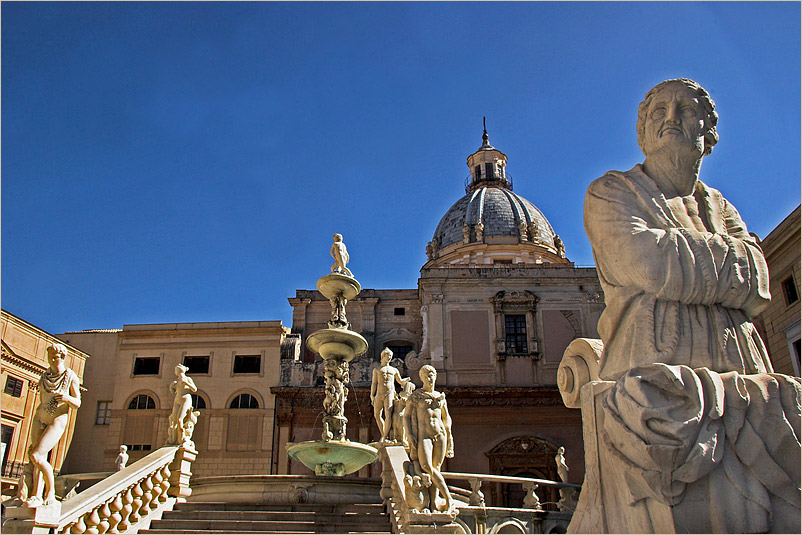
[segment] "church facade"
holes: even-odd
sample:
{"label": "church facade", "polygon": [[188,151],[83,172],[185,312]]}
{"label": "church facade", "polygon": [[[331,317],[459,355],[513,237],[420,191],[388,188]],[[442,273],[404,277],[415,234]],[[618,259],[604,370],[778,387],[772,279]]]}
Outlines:
{"label": "church facade", "polygon": [[[485,131],[481,147],[467,158],[470,175],[464,196],[457,200],[442,218],[426,248],[428,261],[422,266],[417,290],[364,290],[348,306],[352,327],[369,341],[369,352],[351,362],[351,387],[346,408],[349,438],[365,443],[379,439],[369,397],[372,369],[379,365],[380,352],[386,347],[394,352],[392,364],[419,386],[418,369],[428,363],[438,370],[437,388],[446,393],[453,424],[456,455],[443,466],[446,471],[484,473],[557,479],[554,457],[559,446],[566,447],[571,482],[582,483],[584,468],[580,411],[564,407],[556,385],[557,370],[565,348],[575,337],[597,337],[596,325],[604,303],[595,268],[577,268],[566,258],[562,242],[542,212],[529,201],[515,193],[506,172],[507,156],[492,146]],[[298,290],[290,302],[293,307],[292,333],[282,354],[280,385],[272,389],[276,396],[275,473],[307,474],[306,468],[289,460],[282,450],[284,443],[318,439],[323,428],[320,420],[322,363],[305,346],[306,336],[325,327],[330,315],[330,303],[316,290]],[[512,505],[522,497],[518,488],[493,488],[494,502]],[[365,467],[359,475],[379,477],[379,466]]]}

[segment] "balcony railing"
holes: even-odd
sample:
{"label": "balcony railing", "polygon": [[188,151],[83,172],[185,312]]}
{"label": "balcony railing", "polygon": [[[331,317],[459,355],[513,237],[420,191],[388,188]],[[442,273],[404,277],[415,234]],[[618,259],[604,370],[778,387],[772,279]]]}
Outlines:
{"label": "balcony railing", "polygon": [[[486,178],[480,177],[475,183],[480,184],[487,183],[488,185],[499,182],[506,184],[512,191],[513,187],[513,179],[511,175],[505,172],[505,176],[501,177],[495,177]],[[465,179],[464,183],[465,189],[466,194],[470,193],[473,179],[473,175],[468,175]]]}

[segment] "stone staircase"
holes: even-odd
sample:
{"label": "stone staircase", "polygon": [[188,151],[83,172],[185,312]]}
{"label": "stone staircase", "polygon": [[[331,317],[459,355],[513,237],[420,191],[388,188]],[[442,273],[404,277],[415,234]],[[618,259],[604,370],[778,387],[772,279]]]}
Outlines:
{"label": "stone staircase", "polygon": [[177,505],[173,511],[166,512],[161,520],[152,522],[150,529],[139,532],[145,534],[196,533],[200,534],[227,533],[280,533],[285,534],[332,533],[387,534],[392,533],[390,518],[381,503],[361,504],[269,504],[202,502],[186,502]]}

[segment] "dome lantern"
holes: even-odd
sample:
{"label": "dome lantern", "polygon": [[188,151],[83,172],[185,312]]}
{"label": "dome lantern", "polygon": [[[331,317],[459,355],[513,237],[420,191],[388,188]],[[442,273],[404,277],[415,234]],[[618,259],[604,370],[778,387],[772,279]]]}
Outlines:
{"label": "dome lantern", "polygon": [[483,118],[483,126],[482,145],[466,159],[470,172],[466,186],[466,193],[469,193],[481,187],[492,186],[512,190],[512,183],[506,173],[507,156],[503,153],[490,145],[484,117]]}

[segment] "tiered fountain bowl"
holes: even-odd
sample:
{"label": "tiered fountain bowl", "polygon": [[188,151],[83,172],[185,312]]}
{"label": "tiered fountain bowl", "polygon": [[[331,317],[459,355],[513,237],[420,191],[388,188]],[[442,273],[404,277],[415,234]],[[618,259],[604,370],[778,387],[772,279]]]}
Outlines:
{"label": "tiered fountain bowl", "polygon": [[324,430],[322,440],[287,444],[287,455],[315,471],[315,475],[327,475],[342,476],[355,472],[378,458],[378,451],[371,446],[351,441],[345,438],[346,419],[344,414],[345,392],[344,379],[348,380],[348,364],[354,357],[364,354],[369,346],[364,337],[350,330],[345,314],[345,303],[358,295],[361,290],[359,282],[352,277],[339,273],[332,273],[317,280],[317,288],[332,304],[332,319],[329,323],[329,328],[316,331],[307,338],[307,347],[324,359],[326,372],[326,400],[324,404]]}

